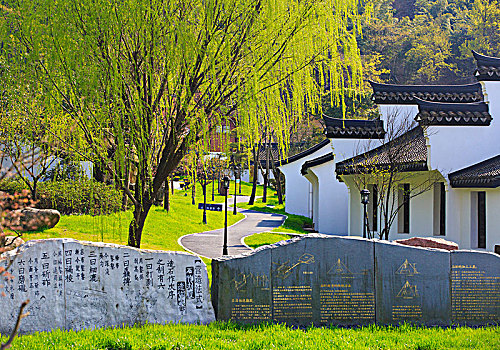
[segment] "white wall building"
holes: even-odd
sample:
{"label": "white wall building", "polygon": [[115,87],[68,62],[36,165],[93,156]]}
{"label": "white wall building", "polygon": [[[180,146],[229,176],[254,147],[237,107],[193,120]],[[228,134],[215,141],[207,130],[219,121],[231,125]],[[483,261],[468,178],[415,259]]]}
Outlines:
{"label": "white wall building", "polygon": [[307,179],[301,175],[301,168],[303,163],[316,158],[327,154],[331,154],[332,150],[330,140],[326,139],[325,140],[310,148],[300,153],[283,160],[277,164],[279,169],[285,176],[285,193],[286,197],[285,204],[285,211],[291,214],[300,215],[313,218],[312,186]]}
{"label": "white wall building", "polygon": [[[396,109],[400,112],[395,118],[413,118],[418,126],[382,145],[336,165],[336,172],[345,182],[349,189],[349,212],[348,231],[350,235],[361,235],[363,230],[363,208],[360,202],[359,185],[360,177],[364,177],[366,185],[372,192],[371,205],[368,209],[368,218],[370,229],[379,232],[381,228],[381,212],[373,209],[375,185],[378,180],[374,174],[381,174],[388,169],[389,163],[398,167],[398,183],[394,188],[390,203],[400,208],[389,233],[389,240],[417,236],[439,236],[458,243],[461,248],[493,251],[500,242],[500,191],[500,59],[474,54],[478,67],[476,74],[479,83],[467,85],[447,86],[404,86],[372,83],[375,102],[381,106],[382,119],[388,124]],[[425,191],[417,188],[432,177],[433,184]],[[411,192],[423,192],[412,198]]]}

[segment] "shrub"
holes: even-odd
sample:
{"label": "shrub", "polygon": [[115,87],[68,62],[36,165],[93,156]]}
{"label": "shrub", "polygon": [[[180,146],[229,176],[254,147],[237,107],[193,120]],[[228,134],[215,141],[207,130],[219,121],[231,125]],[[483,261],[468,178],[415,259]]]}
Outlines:
{"label": "shrub", "polygon": [[[80,179],[77,181],[71,181],[67,180],[59,181],[48,181],[39,183],[38,188],[38,202],[36,207],[42,209],[56,209],[62,214],[88,214],[97,215],[120,211],[122,194],[113,187],[90,179]],[[19,192],[28,187],[21,180],[17,179],[0,180],[0,190],[10,193]]]}

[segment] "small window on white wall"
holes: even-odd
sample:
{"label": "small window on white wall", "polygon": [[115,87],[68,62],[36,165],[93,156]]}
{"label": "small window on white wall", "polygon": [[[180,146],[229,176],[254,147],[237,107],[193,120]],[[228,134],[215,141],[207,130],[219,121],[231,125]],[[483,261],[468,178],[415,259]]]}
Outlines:
{"label": "small window on white wall", "polygon": [[440,235],[444,236],[446,233],[446,196],[445,185],[443,181],[438,183],[434,184],[434,195],[433,214],[434,212],[433,219],[433,229],[434,235]]}
{"label": "small window on white wall", "polygon": [[398,204],[399,208],[398,215],[398,233],[410,233],[410,184],[401,184],[398,188]]}
{"label": "small window on white wall", "polygon": [[476,192],[471,192],[471,238],[471,248],[486,248],[486,192],[482,191],[478,191]]}

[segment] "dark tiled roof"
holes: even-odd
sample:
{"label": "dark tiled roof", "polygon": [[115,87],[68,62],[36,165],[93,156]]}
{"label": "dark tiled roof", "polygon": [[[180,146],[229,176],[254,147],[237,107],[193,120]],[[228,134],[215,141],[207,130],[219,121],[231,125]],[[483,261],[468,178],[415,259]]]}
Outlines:
{"label": "dark tiled roof", "polygon": [[384,138],[385,134],[383,123],[380,119],[368,120],[341,119],[323,116],[326,128],[326,136],[329,138],[343,138],[366,139],[379,139]]}
{"label": "dark tiled roof", "polygon": [[369,81],[373,90],[372,98],[376,104],[416,104],[415,97],[428,101],[452,103],[467,103],[483,101],[484,97],[482,93],[482,88],[480,83],[464,85],[401,85],[385,84]]}
{"label": "dark tiled roof", "polygon": [[317,166],[325,163],[334,159],[334,157],[333,153],[329,153],[329,154],[324,155],[314,159],[307,161],[302,165],[301,170],[301,174],[304,175],[306,174],[309,168]]}
{"label": "dark tiled roof", "polygon": [[408,171],[423,171],[428,170],[427,163],[427,149],[422,127],[418,126],[395,139],[383,145],[358,156],[337,163],[336,170],[337,175],[342,175],[366,173],[372,172],[376,169],[381,170],[386,170],[393,167],[399,172]]}
{"label": "dark tiled roof", "polygon": [[[278,144],[276,143],[271,143],[270,146],[270,159],[271,161],[279,159],[279,153]],[[257,155],[257,159],[262,162],[264,161],[265,162],[267,158],[267,149],[270,145],[268,144],[261,146],[259,154]]]}
{"label": "dark tiled roof", "polygon": [[454,103],[440,103],[424,101],[416,98],[419,108],[419,112],[415,118],[417,122],[427,125],[458,125],[471,126],[475,125],[482,126],[489,126],[492,118],[489,113],[488,106],[485,102],[469,103],[464,103],[460,104]]}
{"label": "dark tiled roof", "polygon": [[281,161],[278,165],[284,165],[295,161],[312,154],[313,153],[330,144],[330,140],[326,139],[310,148],[299,153],[289,157]]}
{"label": "dark tiled roof", "polygon": [[500,186],[500,154],[494,157],[468,167],[454,172],[448,175],[452,187],[474,187],[495,188]]}
{"label": "dark tiled roof", "polygon": [[474,51],[472,51],[474,57],[476,61],[477,67],[475,73],[477,80],[482,81],[496,81],[500,80],[500,58],[493,57],[482,55]]}

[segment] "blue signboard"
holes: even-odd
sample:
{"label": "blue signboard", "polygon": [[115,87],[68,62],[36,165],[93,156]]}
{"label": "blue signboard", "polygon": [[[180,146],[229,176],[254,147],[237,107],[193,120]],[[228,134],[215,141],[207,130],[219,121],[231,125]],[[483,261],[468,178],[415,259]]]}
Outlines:
{"label": "blue signboard", "polygon": [[[222,211],[223,205],[221,204],[206,204],[206,210],[213,211]],[[199,203],[198,205],[198,209],[202,209],[204,208],[204,204],[203,203]]]}

